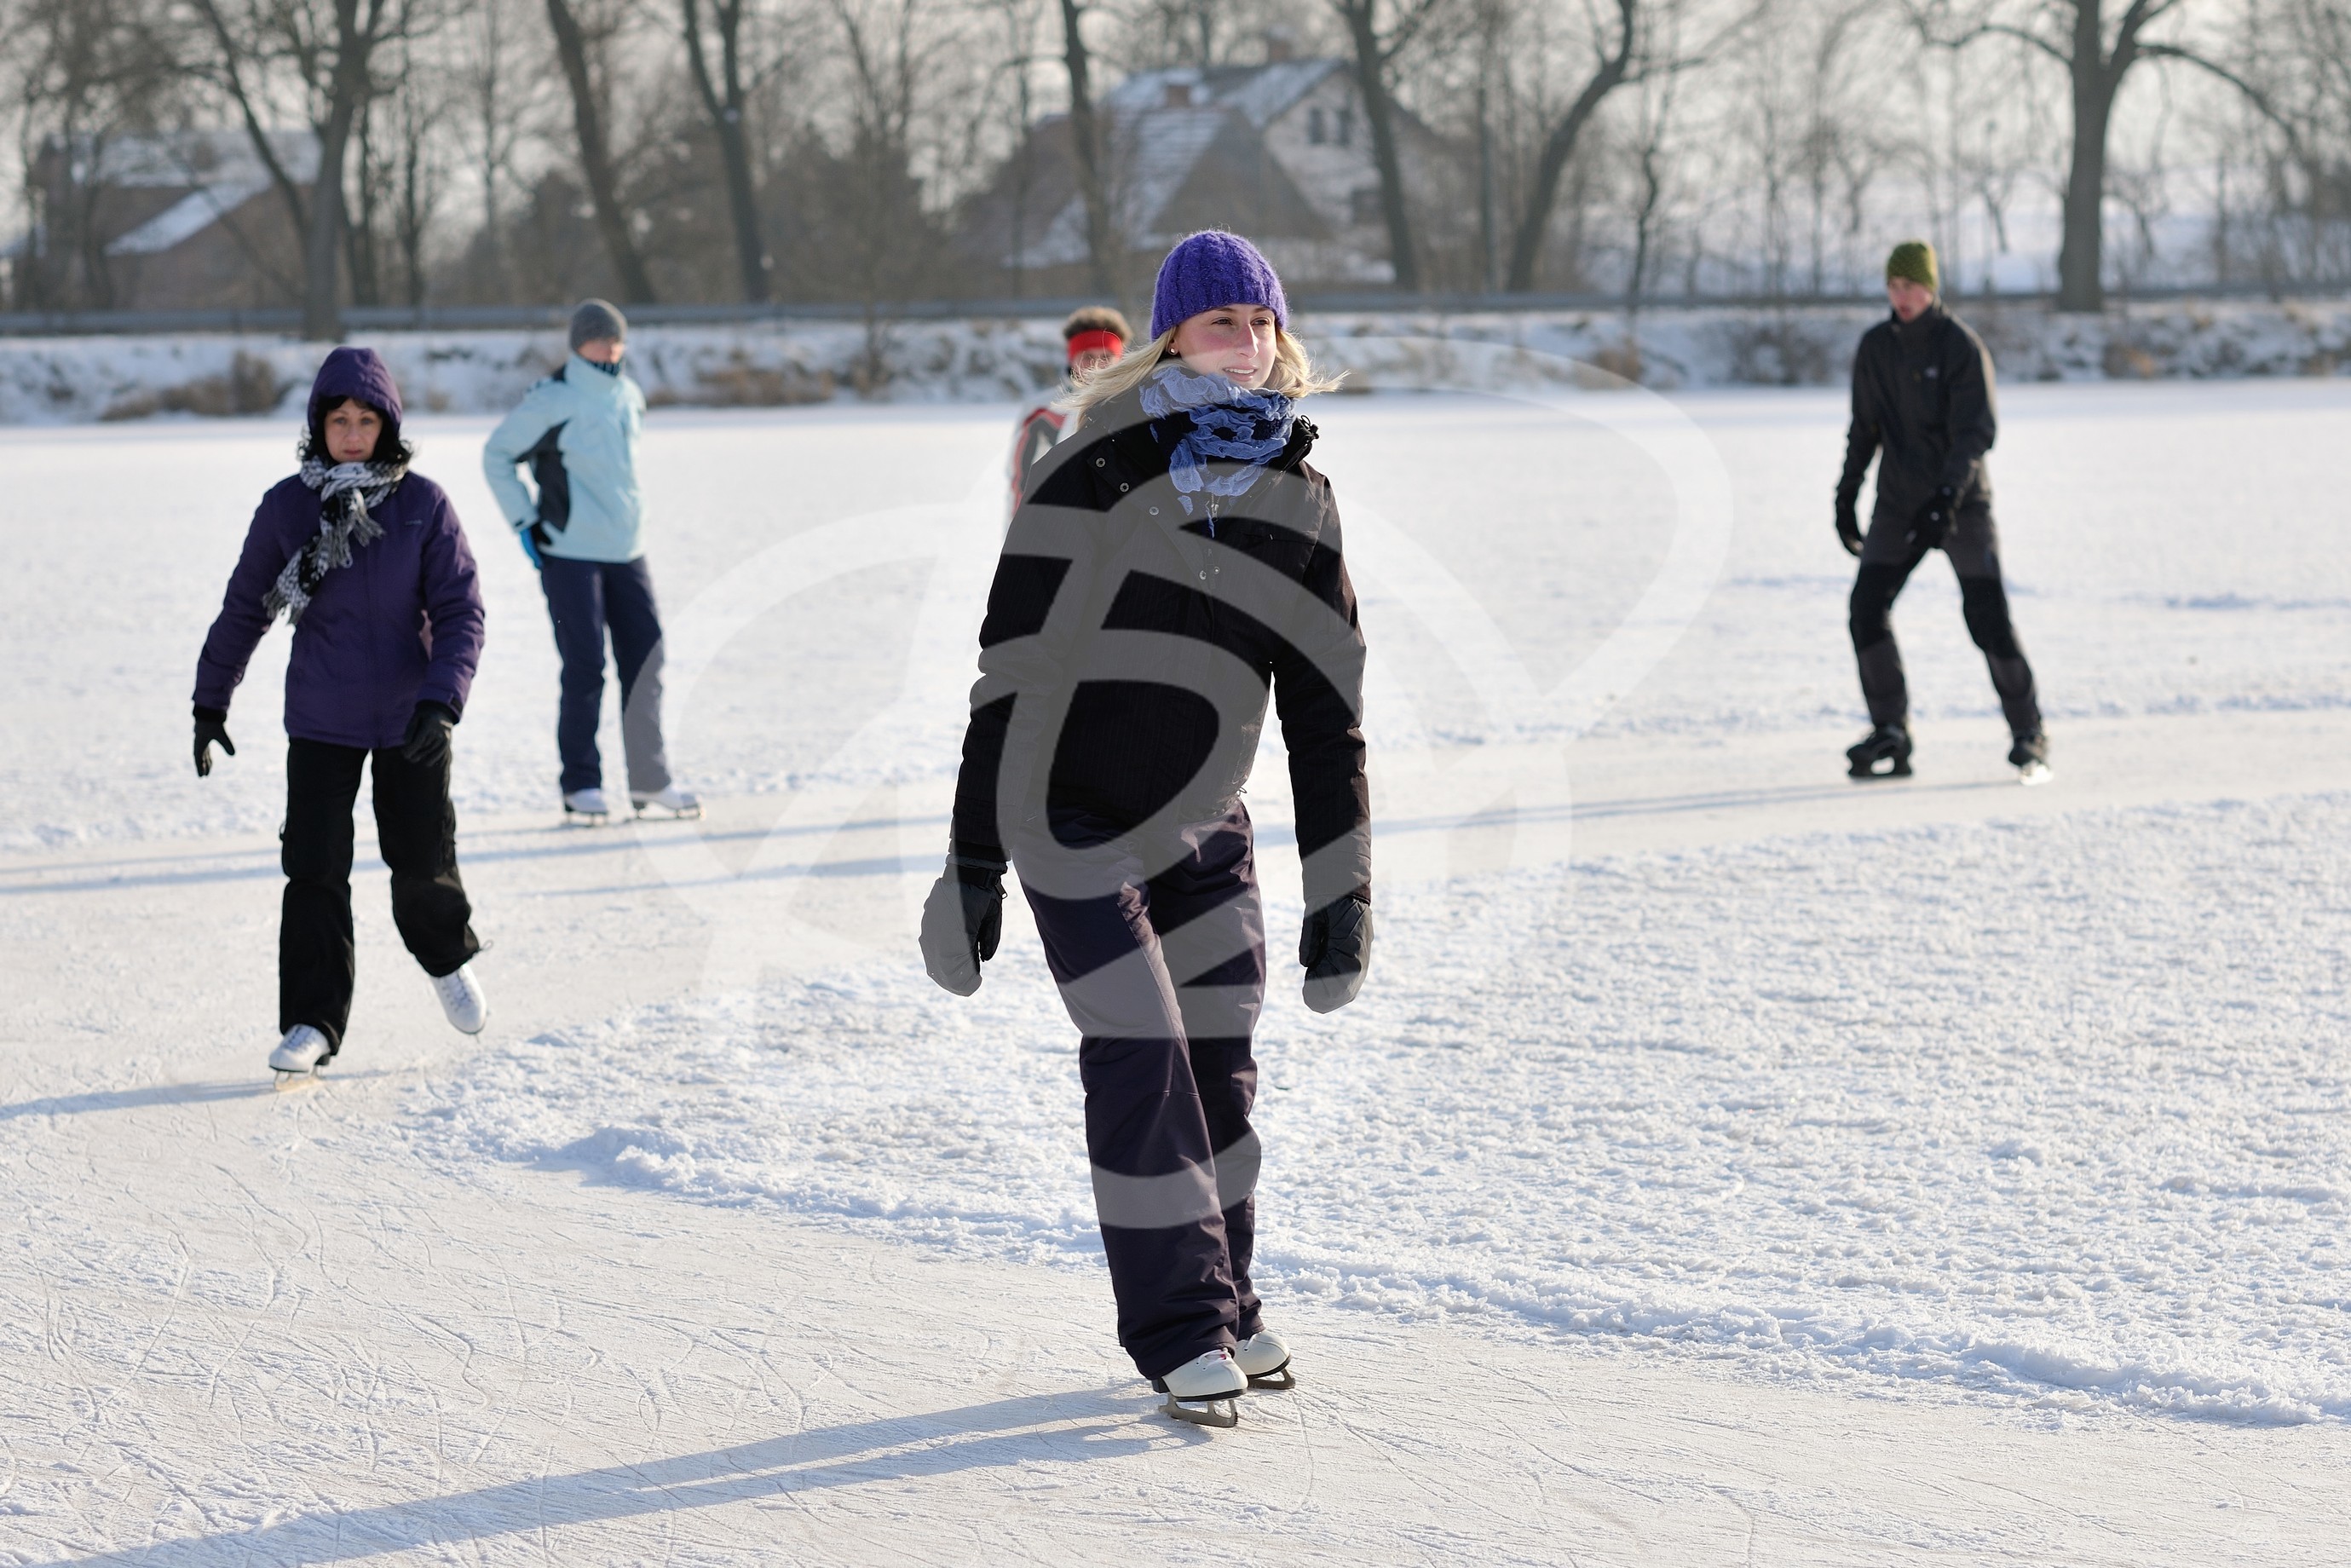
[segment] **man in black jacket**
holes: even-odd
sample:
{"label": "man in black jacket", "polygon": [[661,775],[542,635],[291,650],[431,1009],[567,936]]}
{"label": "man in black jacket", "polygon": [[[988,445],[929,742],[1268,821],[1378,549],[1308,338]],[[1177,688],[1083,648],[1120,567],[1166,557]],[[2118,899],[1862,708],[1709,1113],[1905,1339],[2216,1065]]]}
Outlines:
{"label": "man in black jacket", "polygon": [[[1924,240],[1897,245],[1886,264],[1891,316],[1864,335],[1854,362],[1851,419],[1844,470],[1836,493],[1836,530],[1847,551],[1861,559],[1850,602],[1850,631],[1874,732],[1847,752],[1855,779],[1907,776],[1911,771],[1906,682],[1889,619],[1893,604],[1913,570],[1935,549],[1945,550],[1960,582],[1967,627],[1984,656],[2013,737],[2009,760],[2030,784],[2049,778],[2048,751],[2031,669],[2012,629],[2001,575],[1985,458],[1997,429],[1993,367],[1983,343],[1939,302],[1936,253]],[[1875,507],[1865,536],[1857,519],[1856,504],[1870,462],[1882,455]]]}

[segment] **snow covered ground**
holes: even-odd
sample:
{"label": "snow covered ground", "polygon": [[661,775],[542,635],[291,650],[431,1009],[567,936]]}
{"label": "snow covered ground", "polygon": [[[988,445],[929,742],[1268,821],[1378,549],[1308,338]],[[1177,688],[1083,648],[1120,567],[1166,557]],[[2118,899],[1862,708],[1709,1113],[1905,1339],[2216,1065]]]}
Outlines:
{"label": "snow covered ground", "polygon": [[[1305,1379],[1214,1438],[1161,1420],[1115,1351],[1089,1212],[1071,1040],[1016,900],[1004,955],[970,1003],[930,988],[910,955],[913,912],[937,862],[969,644],[994,540],[1003,409],[659,413],[648,437],[656,574],[673,625],[673,758],[716,797],[707,821],[569,834],[551,825],[553,651],[526,561],[498,532],[475,465],[483,420],[420,421],[421,459],[473,520],[491,605],[489,650],[460,741],[464,850],[496,1012],[485,1055],[449,1034],[388,928],[379,873],[358,878],[362,980],[350,1049],[316,1088],[268,1092],[282,636],[266,644],[230,722],[244,751],[199,785],[185,762],[189,670],[254,498],[288,463],[283,421],[0,432],[9,743],[0,759],[0,1165],[17,1200],[0,1281],[0,1563],[1232,1561],[2312,1563],[2340,1553],[2351,1474],[2351,577],[2335,536],[2351,387],[2299,382],[2010,389],[1995,471],[2017,619],[2050,707],[2059,779],[2022,792],[1946,569],[1928,567],[1897,612],[1918,706],[1919,779],[1857,790],[1838,767],[1860,720],[1841,622],[1849,568],[1827,528],[1840,400],[1816,392],[1332,400],[1318,408],[1371,636],[1381,946],[1361,1004],[1316,1019],[1283,970],[1264,1034],[1265,1285]],[[1279,769],[1253,785],[1280,942],[1297,916]]]}
{"label": "snow covered ground", "polygon": [[[1489,390],[1588,384],[1598,368],[1659,389],[1842,383],[1857,334],[1884,315],[1883,306],[1664,307],[1630,318],[1623,310],[1309,312],[1300,319],[1309,343],[1385,390],[1426,385],[1432,369],[1445,371],[1444,386]],[[860,400],[893,402],[995,402],[1048,390],[1063,371],[1062,342],[1053,319],[980,319],[855,321],[783,320],[641,326],[632,336],[632,368],[657,406],[745,407]],[[2351,364],[2351,301],[2189,298],[2116,303],[2100,316],[2059,315],[2037,300],[1962,300],[1959,308],[1992,347],[2008,382],[2157,378],[2333,377]],[[276,333],[0,338],[0,425],[298,410],[320,353],[317,345]],[[453,413],[501,412],[564,359],[563,334],[553,322],[542,329],[388,331],[360,335],[392,363],[412,411]]]}

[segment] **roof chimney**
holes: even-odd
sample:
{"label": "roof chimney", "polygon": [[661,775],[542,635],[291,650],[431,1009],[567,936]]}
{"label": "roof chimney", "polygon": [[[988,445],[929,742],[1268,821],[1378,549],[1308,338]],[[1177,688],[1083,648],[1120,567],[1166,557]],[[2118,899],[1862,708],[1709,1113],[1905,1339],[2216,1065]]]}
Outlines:
{"label": "roof chimney", "polygon": [[1263,39],[1266,64],[1286,63],[1295,58],[1295,37],[1288,26],[1277,25],[1264,29]]}
{"label": "roof chimney", "polygon": [[1177,80],[1166,83],[1164,91],[1164,107],[1174,109],[1186,109],[1193,106],[1194,99],[1193,85],[1187,81]]}

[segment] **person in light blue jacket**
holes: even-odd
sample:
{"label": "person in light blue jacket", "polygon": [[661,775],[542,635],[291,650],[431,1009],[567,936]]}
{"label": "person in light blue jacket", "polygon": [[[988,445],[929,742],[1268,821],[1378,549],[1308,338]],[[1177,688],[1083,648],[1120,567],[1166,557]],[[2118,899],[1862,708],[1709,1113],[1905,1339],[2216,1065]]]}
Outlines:
{"label": "person in light blue jacket", "polygon": [[[642,391],[622,368],[628,326],[620,310],[605,301],[591,298],[576,308],[569,326],[569,359],[555,374],[538,382],[487,440],[483,459],[488,485],[540,575],[562,664],[558,734],[566,821],[592,824],[609,818],[597,740],[602,697],[607,630],[620,676],[623,744],[630,797],[637,812],[699,817],[699,801],[672,780],[660,727],[662,633],[643,544],[643,502],[636,474],[637,447],[646,405]],[[528,464],[537,495],[517,475]]]}

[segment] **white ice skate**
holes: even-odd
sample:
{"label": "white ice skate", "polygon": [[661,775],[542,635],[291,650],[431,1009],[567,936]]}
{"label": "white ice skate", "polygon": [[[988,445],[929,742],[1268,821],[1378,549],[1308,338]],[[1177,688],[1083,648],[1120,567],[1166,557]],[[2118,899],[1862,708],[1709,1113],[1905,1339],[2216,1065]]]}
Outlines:
{"label": "white ice skate", "polygon": [[430,977],[433,987],[451,1026],[468,1035],[478,1035],[485,1027],[488,1014],[486,999],[478,979],[472,975],[469,963],[446,976]]}
{"label": "white ice skate", "polygon": [[277,1082],[281,1084],[297,1078],[316,1073],[318,1069],[332,1053],[332,1048],[321,1030],[308,1025],[297,1025],[287,1033],[268,1059],[268,1065],[278,1076]]}
{"label": "white ice skate", "polygon": [[2050,743],[2045,732],[2036,731],[2031,735],[2017,737],[2008,758],[2010,764],[2018,768],[2020,782],[2027,788],[2046,784],[2053,776],[2049,763]]}
{"label": "white ice skate", "polygon": [[601,788],[591,787],[564,794],[565,820],[568,826],[602,826],[610,820],[611,807]]}
{"label": "white ice skate", "polygon": [[694,793],[673,783],[653,794],[631,793],[632,802],[637,816],[664,816],[675,819],[699,819],[703,813],[701,803]]}
{"label": "white ice skate", "polygon": [[1286,1343],[1274,1332],[1261,1329],[1259,1333],[1237,1343],[1232,1356],[1252,1389],[1286,1390],[1295,1386],[1295,1377],[1290,1371],[1291,1356]]}
{"label": "white ice skate", "polygon": [[1168,1395],[1162,1411],[1179,1421],[1221,1428],[1235,1427],[1238,1423],[1237,1398],[1248,1391],[1249,1383],[1228,1350],[1219,1348],[1203,1354],[1153,1381],[1154,1388]]}

